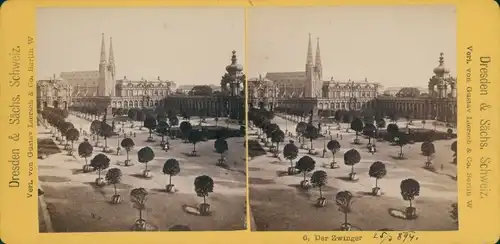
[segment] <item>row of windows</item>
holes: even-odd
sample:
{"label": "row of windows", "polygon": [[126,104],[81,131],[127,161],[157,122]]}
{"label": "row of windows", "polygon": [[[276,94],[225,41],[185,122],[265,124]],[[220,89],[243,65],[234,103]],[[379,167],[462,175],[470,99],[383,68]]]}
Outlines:
{"label": "row of windows", "polygon": [[[169,94],[169,90],[157,90],[159,89],[151,90],[130,90],[126,89],[128,90],[122,90],[121,93],[122,96],[140,96],[144,95],[155,96],[165,96]],[[117,91],[117,94],[120,94],[120,91]]]}
{"label": "row of windows", "polygon": [[351,103],[346,102],[343,102],[339,103],[329,103],[331,104],[324,103],[326,104],[320,103],[318,107],[320,110],[325,109],[323,110],[330,109],[348,109],[353,107],[357,109],[365,108],[369,106],[367,103],[358,102],[350,104]]}
{"label": "row of windows", "polygon": [[147,101],[122,101],[113,101],[112,103],[112,107],[119,108],[135,108],[147,106],[151,107],[152,106],[158,106],[159,102],[160,101],[156,101],[151,100]]}
{"label": "row of windows", "polygon": [[[351,92],[349,91],[330,91],[327,93],[323,93],[328,95],[326,96],[328,97],[350,97],[351,95]],[[352,92],[352,95],[355,97],[376,97],[375,92],[371,91],[354,91],[356,92]]]}

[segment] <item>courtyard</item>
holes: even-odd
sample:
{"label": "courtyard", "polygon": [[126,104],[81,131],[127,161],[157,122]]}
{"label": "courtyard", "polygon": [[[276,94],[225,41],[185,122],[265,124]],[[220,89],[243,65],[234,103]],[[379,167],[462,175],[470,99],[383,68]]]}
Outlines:
{"label": "courtyard", "polygon": [[[274,156],[257,136],[257,128],[248,129],[250,157],[248,163],[250,207],[255,224],[256,231],[327,231],[338,230],[345,221],[344,213],[340,212],[335,200],[335,195],[340,191],[350,191],[353,196],[351,211],[347,216],[353,230],[382,230],[441,231],[458,230],[457,221],[450,217],[451,205],[457,201],[456,167],[453,163],[453,151],[449,148],[455,139],[434,141],[435,149],[435,156],[432,161],[437,170],[433,171],[424,168],[426,157],[422,155],[420,141],[403,147],[405,159],[397,158],[401,148],[384,141],[376,141],[377,153],[371,154],[366,146],[368,139],[360,135],[361,145],[353,144],[355,131],[345,132],[349,125],[341,123],[341,129],[337,130],[336,125],[331,125],[326,137],[313,140],[313,146],[319,155],[309,155],[308,151],[300,148],[300,144],[295,136],[296,123],[285,119],[283,114],[276,114],[270,123],[276,123],[285,134],[284,142],[280,143],[280,151],[279,158]],[[323,207],[317,207],[318,187],[303,189],[300,184],[304,174],[288,175],[287,168],[291,166],[290,161],[283,157],[283,148],[292,139],[299,149],[299,154],[293,161],[294,165],[301,157],[308,155],[316,162],[314,169],[307,174],[308,180],[314,171],[322,170],[327,173],[327,184],[321,188],[327,204]],[[417,219],[405,219],[405,209],[409,204],[401,197],[400,182],[411,177],[420,183],[420,193],[412,202],[416,209]],[[368,173],[371,164],[378,160],[386,165],[387,174],[377,182],[382,192],[379,196],[372,195],[372,189],[375,185],[375,179],[370,177]],[[343,154],[350,149],[357,149],[362,159],[354,167],[354,171],[360,178],[356,181],[351,181],[348,176],[352,168],[344,164]],[[340,142],[341,147],[334,157],[340,168],[331,169],[332,153],[327,151],[324,158],[322,157],[324,145],[330,141],[330,137]],[[421,122],[417,122],[409,128],[423,128]],[[401,129],[406,125],[399,121],[398,125]],[[438,126],[435,130],[447,130]],[[293,133],[292,138],[284,130]],[[306,139],[305,144],[309,146],[310,142]],[[327,124],[322,130],[326,130]]]}
{"label": "courtyard", "polygon": [[[72,156],[64,150],[64,146],[55,140],[50,131],[50,127],[41,123],[38,128],[39,153],[47,156],[38,160],[39,181],[43,202],[40,208],[40,220],[49,219],[51,223],[40,223],[40,232],[95,232],[130,231],[139,215],[129,198],[131,190],[135,188],[143,188],[148,192],[142,216],[151,228],[158,231],[179,230],[208,231],[241,230],[246,228],[245,204],[246,194],[245,150],[243,137],[227,138],[228,150],[225,155],[228,167],[221,167],[216,165],[220,155],[214,150],[214,140],[202,141],[196,144],[197,157],[189,154],[193,149],[193,144],[187,143],[180,139],[169,139],[170,148],[167,152],[160,147],[161,137],[153,134],[154,142],[147,142],[148,130],[140,127],[141,122],[133,122],[134,126],[130,128],[130,121],[123,126],[116,125],[120,133],[107,139],[111,152],[102,152],[102,147],[94,147],[92,155],[88,161],[98,154],[103,153],[110,159],[110,166],[103,171],[103,175],[112,168],[119,168],[122,172],[121,182],[116,184],[117,192],[124,200],[118,204],[112,204],[112,198],[114,193],[113,184],[99,187],[94,183],[98,175],[97,171],[83,173],[82,168],[85,164],[85,159],[78,156],[76,149]],[[213,179],[214,189],[207,197],[207,201],[210,205],[209,215],[200,216],[198,205],[203,202],[204,197],[198,197],[194,189],[195,177],[206,175]],[[95,142],[89,132],[91,122],[75,112],[71,112],[65,120],[74,124],[74,128],[81,131],[79,138],[74,144],[75,148],[86,138],[93,146]],[[176,159],[180,166],[180,173],[172,177],[172,182],[175,186],[175,193],[166,192],[166,186],[169,182],[169,176],[162,173],[163,165],[169,159]],[[152,148],[155,155],[153,160],[148,163],[148,168],[152,174],[151,178],[142,177],[141,173],[145,167],[144,163],[139,163],[137,153],[140,149],[147,146]],[[124,134],[133,140],[135,145],[129,153],[133,165],[125,166],[126,152],[122,149],[117,155],[116,148],[124,138]],[[205,125],[216,125],[213,119],[207,118]],[[226,126],[224,122],[218,121],[219,126]],[[191,118],[193,125],[199,122],[194,122],[197,118]]]}

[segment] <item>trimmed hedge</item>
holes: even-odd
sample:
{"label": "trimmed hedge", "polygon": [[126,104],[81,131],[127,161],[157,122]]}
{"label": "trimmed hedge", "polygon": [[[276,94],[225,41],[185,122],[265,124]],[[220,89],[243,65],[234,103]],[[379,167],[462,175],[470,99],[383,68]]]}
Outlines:
{"label": "trimmed hedge", "polygon": [[[242,137],[246,135],[242,134],[240,130],[225,127],[217,126],[203,126],[203,129],[206,131],[205,134],[208,140],[216,140],[220,131],[225,130],[226,132],[226,136],[227,138],[238,137]],[[172,127],[170,130],[170,135],[175,137],[178,138],[182,138],[182,133],[179,127]],[[201,130],[201,126],[194,126],[191,128]]]}
{"label": "trimmed hedge", "polygon": [[[405,133],[409,131],[407,130],[411,130],[411,134],[410,139],[414,142],[418,142],[442,140],[456,139],[457,135],[453,133],[451,135],[445,132],[440,131],[436,131],[428,129],[418,128],[409,128],[411,129],[403,128],[399,128],[399,131]],[[391,142],[393,138],[385,129],[379,129],[378,133],[380,137],[387,141]]]}

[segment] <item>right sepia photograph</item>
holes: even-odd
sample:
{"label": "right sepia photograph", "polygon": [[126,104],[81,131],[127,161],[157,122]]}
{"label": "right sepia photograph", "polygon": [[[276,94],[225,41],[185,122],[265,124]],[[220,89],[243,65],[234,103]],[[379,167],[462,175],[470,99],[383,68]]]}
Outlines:
{"label": "right sepia photograph", "polygon": [[248,153],[248,176],[251,224],[252,231],[448,231],[458,229],[457,191],[457,90],[456,67],[456,15],[454,6],[353,6],[346,7],[258,7],[247,10],[247,37]]}

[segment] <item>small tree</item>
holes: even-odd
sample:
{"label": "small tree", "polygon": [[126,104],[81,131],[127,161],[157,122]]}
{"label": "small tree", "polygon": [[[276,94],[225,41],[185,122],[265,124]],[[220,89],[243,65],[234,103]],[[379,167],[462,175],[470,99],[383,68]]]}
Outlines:
{"label": "small tree", "polygon": [[105,143],[103,148],[103,152],[107,152],[109,149],[107,145],[107,138],[111,137],[113,133],[111,126],[103,122],[101,124],[100,132],[100,136],[104,138],[104,143]]}
{"label": "small tree", "polygon": [[355,136],[354,142],[355,144],[359,144],[360,142],[358,137],[360,132],[362,132],[364,126],[363,121],[359,118],[355,118],[351,123],[350,128],[355,131]]}
{"label": "small tree", "polygon": [[380,195],[381,193],[380,189],[378,186],[378,180],[384,177],[387,173],[386,167],[385,164],[379,161],[376,161],[370,166],[369,171],[369,176],[373,178],[375,178],[375,186],[376,187],[372,188],[372,194],[376,196]]}
{"label": "small tree", "polygon": [[332,162],[330,165],[331,168],[334,169],[339,167],[336,162],[335,158],[335,154],[339,151],[341,147],[340,143],[336,140],[332,140],[328,142],[327,146],[328,150],[332,153],[333,157]]}
{"label": "small tree", "polygon": [[351,192],[347,191],[341,191],[336,194],[335,199],[340,212],[344,213],[344,222],[341,226],[340,230],[343,231],[349,231],[352,229],[352,225],[348,223],[348,214],[352,211],[351,207],[353,202],[353,198],[354,198]]}
{"label": "small tree", "polygon": [[303,172],[303,181],[300,182],[301,187],[304,188],[308,188],[310,187],[310,183],[309,182],[306,178],[307,177],[307,173],[312,171],[315,167],[315,160],[308,156],[302,156],[296,163],[295,168],[301,172],[302,174]]}
{"label": "small tree", "polygon": [[280,152],[279,149],[279,144],[280,142],[284,142],[285,136],[284,132],[280,129],[278,129],[273,132],[271,136],[271,141],[274,143],[276,143],[276,148],[274,151],[274,156],[277,157]]}
{"label": "small tree", "polygon": [[161,137],[161,145],[164,145],[165,140],[164,139],[166,135],[167,137],[167,145],[168,143],[168,135],[170,131],[170,127],[168,123],[165,121],[159,121],[157,126],[156,131]]}
{"label": "small tree", "polygon": [[99,140],[100,131],[101,127],[101,121],[95,120],[91,123],[90,128],[90,130],[92,134],[96,135],[96,146],[98,146]]}
{"label": "small tree", "polygon": [[112,203],[115,204],[121,203],[122,200],[120,195],[117,192],[116,184],[120,183],[121,182],[122,172],[119,168],[113,168],[108,170],[105,177],[108,184],[113,184],[114,190],[114,194],[112,197]]}
{"label": "small tree", "polygon": [[[66,132],[73,128],[74,128],[74,126],[73,124],[69,122],[64,122],[64,121],[58,124],[59,125],[58,128],[61,135],[61,136],[66,137]],[[67,137],[66,140],[68,140]],[[67,146],[67,143],[66,144]]]}
{"label": "small tree", "polygon": [[[307,124],[304,122],[299,122],[296,126],[296,132],[299,139],[299,143],[301,143],[300,139],[304,134],[306,132]],[[304,145],[304,141],[302,141],[301,148],[305,147],[302,145]]]}
{"label": "small tree", "polygon": [[124,138],[121,142],[121,147],[125,148],[126,154],[125,166],[129,166],[132,165],[130,160],[129,157],[129,153],[135,145],[133,139],[126,137],[128,138]]}
{"label": "small tree", "polygon": [[214,145],[216,152],[220,154],[221,157],[220,158],[217,163],[219,166],[225,165],[225,161],[224,154],[225,153],[228,151],[228,145],[227,141],[223,138],[218,138],[214,143]]}
{"label": "small tree", "polygon": [[183,136],[184,141],[187,142],[188,140],[189,133],[191,132],[192,128],[192,127],[191,123],[187,121],[182,121],[179,127],[179,128]]}
{"label": "small tree", "polygon": [[367,136],[368,136],[369,141],[367,146],[372,146],[372,141],[370,140],[376,136],[377,127],[376,129],[375,125],[368,123],[368,125],[367,123],[363,129],[363,134]]}
{"label": "small tree", "polygon": [[172,176],[175,176],[180,173],[180,166],[178,160],[171,158],[173,159],[168,159],[164,164],[163,169],[163,173],[169,175],[169,183],[166,187],[166,191],[169,192],[175,192],[175,187],[172,183]]}
{"label": "small tree", "polygon": [[344,163],[349,166],[351,166],[351,172],[349,175],[349,179],[353,181],[357,180],[356,174],[354,171],[354,165],[355,165],[360,162],[361,158],[359,152],[355,149],[349,149],[344,155]]}
{"label": "small tree", "polygon": [[429,141],[426,141],[422,143],[421,147],[421,151],[423,155],[427,157],[427,161],[425,163],[425,168],[432,169],[433,169],[432,164],[432,158],[435,153],[435,147],[433,143]]}
{"label": "small tree", "polygon": [[394,139],[399,133],[399,127],[395,124],[392,123],[387,126],[387,132],[392,140],[394,140]]}
{"label": "small tree", "polygon": [[283,152],[284,157],[288,160],[290,160],[291,165],[288,169],[288,174],[291,175],[295,174],[296,172],[296,170],[293,164],[293,160],[297,158],[299,151],[298,147],[292,142],[288,143],[290,144],[285,145]]}
{"label": "small tree", "polygon": [[210,211],[210,205],[206,203],[206,198],[209,194],[213,192],[214,184],[214,182],[212,178],[206,175],[202,175],[195,178],[194,183],[195,191],[198,197],[203,197],[203,203],[199,205],[199,210],[201,215],[207,215]]}
{"label": "small tree", "polygon": [[264,129],[266,136],[266,146],[272,146],[272,142],[270,145],[268,141],[270,138],[272,141],[272,136],[275,131],[280,130],[279,126],[277,124],[271,123],[273,124],[267,124]]}
{"label": "small tree", "polygon": [[419,196],[420,190],[420,186],[419,182],[413,179],[409,178],[404,180],[400,183],[401,194],[404,200],[409,201],[410,206],[406,208],[406,218],[409,219],[414,219],[416,216],[416,210],[412,205],[412,199],[413,201],[416,196]]}
{"label": "small tree", "polygon": [[152,135],[152,131],[156,128],[157,124],[157,123],[156,119],[152,116],[147,116],[144,121],[144,122],[143,126],[149,130],[149,137],[146,139],[150,142],[153,141]]}
{"label": "small tree", "polygon": [[313,141],[319,137],[319,133],[318,128],[317,128],[311,124],[308,124],[306,128],[306,130],[303,136],[308,139],[310,140],[310,145],[309,154],[313,155],[314,154],[313,145]]}
{"label": "small tree", "polygon": [[396,143],[400,148],[400,152],[398,156],[400,159],[404,159],[403,148],[405,146],[409,143],[410,138],[410,135],[405,133],[400,132],[394,139],[394,140]]}
{"label": "small tree", "polygon": [[196,145],[198,142],[202,141],[202,133],[201,131],[196,129],[192,129],[189,133],[188,138],[189,142],[193,144],[193,147],[192,156],[197,156]]}
{"label": "small tree", "polygon": [[380,138],[379,133],[380,129],[382,129],[386,127],[386,123],[384,119],[382,118],[381,118],[377,120],[377,132],[375,136],[377,139],[378,140],[383,140],[383,138]]}
{"label": "small tree", "polygon": [[96,170],[98,171],[98,177],[95,182],[97,186],[104,186],[105,184],[105,182],[103,178],[101,178],[101,174],[102,170],[106,169],[109,167],[110,163],[110,159],[104,154],[100,153],[101,154],[96,155],[91,161],[90,165]]}
{"label": "small tree", "polygon": [[85,160],[85,164],[83,167],[83,172],[88,172],[92,171],[92,167],[89,165],[88,164],[87,158],[91,156],[93,152],[93,147],[88,141],[88,139],[84,139],[84,142],[80,143],[78,149],[79,156],[84,158]]}
{"label": "small tree", "polygon": [[133,204],[133,207],[139,210],[139,219],[135,221],[134,228],[136,230],[142,231],[146,230],[146,222],[144,218],[143,219],[142,211],[146,209],[145,205],[147,200],[148,192],[143,188],[136,188],[131,191],[130,195],[130,199]]}
{"label": "small tree", "polygon": [[152,176],[152,174],[150,170],[148,170],[147,164],[154,159],[155,155],[153,150],[149,147],[144,147],[138,151],[138,161],[145,164],[145,169],[142,174],[144,178],[151,178]]}
{"label": "small tree", "polygon": [[317,206],[320,207],[324,207],[326,204],[326,197],[323,197],[322,191],[321,187],[325,186],[327,183],[327,174],[326,172],[322,170],[317,170],[319,171],[315,171],[311,177],[311,182],[312,186],[320,188],[319,189],[320,196],[317,200]]}
{"label": "small tree", "polygon": [[72,155],[72,153],[74,146],[74,141],[77,141],[79,138],[79,131],[73,127],[66,132],[66,139],[71,142],[70,147],[71,145],[70,149],[69,154]]}

